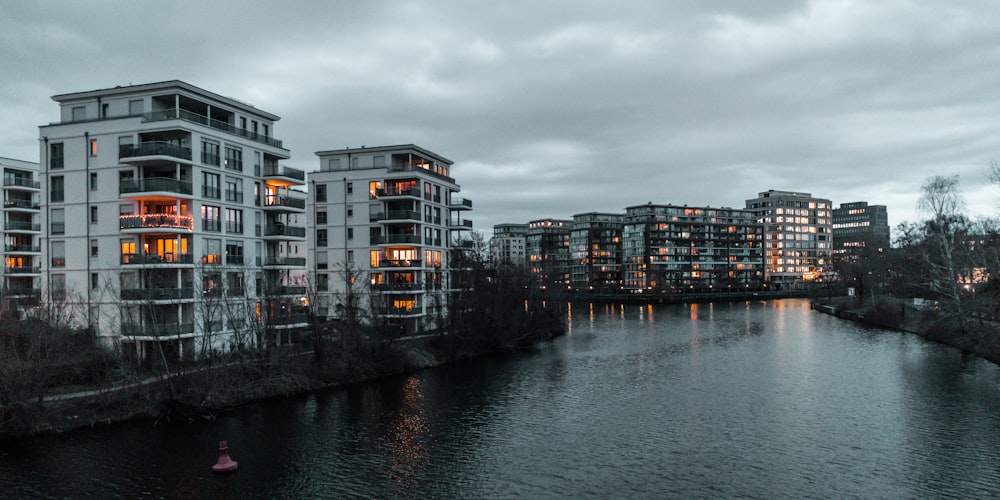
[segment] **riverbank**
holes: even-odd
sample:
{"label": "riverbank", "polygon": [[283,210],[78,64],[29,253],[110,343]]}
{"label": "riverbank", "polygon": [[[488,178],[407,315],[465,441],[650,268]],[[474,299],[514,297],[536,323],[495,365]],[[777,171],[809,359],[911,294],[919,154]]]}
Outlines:
{"label": "riverbank", "polygon": [[889,297],[880,297],[875,305],[849,297],[837,297],[833,298],[816,299],[811,302],[812,309],[846,319],[859,322],[873,326],[897,330],[916,334],[926,339],[953,347],[967,353],[973,354],[1000,365],[1000,326],[983,319],[968,321],[964,332],[953,318],[943,317],[937,310],[915,306],[911,301]]}

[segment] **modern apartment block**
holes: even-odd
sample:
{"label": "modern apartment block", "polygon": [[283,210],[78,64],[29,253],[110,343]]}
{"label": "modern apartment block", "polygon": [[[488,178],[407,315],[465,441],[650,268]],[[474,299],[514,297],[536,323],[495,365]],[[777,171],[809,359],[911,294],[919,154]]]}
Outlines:
{"label": "modern apartment block", "polygon": [[762,285],[764,276],[763,243],[763,228],[757,221],[753,212],[740,209],[647,204],[625,208],[623,236],[624,290],[633,292],[648,291],[674,292],[691,291],[721,291],[757,288]]}
{"label": "modern apartment block", "polygon": [[291,154],[273,134],[279,117],[248,104],[178,81],[162,82],[57,95],[52,98],[60,105],[60,121],[40,127],[41,150],[42,282],[44,299],[75,310],[79,323],[93,327],[109,344],[120,346],[124,354],[142,361],[161,354],[184,360],[211,349],[281,342],[289,328],[304,325],[306,221],[304,193],[293,189],[306,183],[304,172],[278,164]]}
{"label": "modern apartment block", "polygon": [[622,275],[621,270],[623,215],[614,213],[593,213],[574,214],[570,232],[571,275],[570,282],[572,287],[579,290],[598,291],[618,291],[621,287]]}
{"label": "modern apartment block", "polygon": [[526,238],[529,224],[505,223],[493,226],[493,236],[490,242],[491,252],[490,256],[494,264],[508,264],[516,266],[523,266],[527,263]]}
{"label": "modern apartment block", "polygon": [[815,198],[810,193],[771,190],[758,193],[758,198],[746,200],[746,206],[764,226],[766,269],[766,280],[779,286],[792,286],[806,282],[829,278],[834,273],[831,264],[833,248],[832,204],[829,199]]}
{"label": "modern apartment block", "polygon": [[540,287],[565,287],[570,286],[571,261],[570,246],[570,233],[572,225],[572,220],[550,219],[541,219],[529,222],[526,237],[526,248],[529,271]]}
{"label": "modern apartment block", "polygon": [[3,234],[4,244],[2,248],[4,262],[2,288],[0,288],[0,311],[19,317],[23,316],[25,309],[36,306],[40,298],[41,259],[40,240],[41,235],[40,216],[40,189],[37,177],[39,169],[38,163],[24,161],[0,157],[0,167],[3,171]]}
{"label": "modern apartment block", "polygon": [[449,273],[451,253],[463,246],[462,232],[472,230],[472,221],[464,217],[472,208],[472,201],[456,197],[461,190],[451,173],[453,162],[435,153],[411,144],[395,146],[352,148],[317,152],[321,168],[309,176],[309,214],[314,228],[309,241],[309,266],[315,273],[316,296],[314,305],[322,317],[339,317],[352,296],[363,297],[360,306],[370,313],[369,317],[400,326],[406,334],[436,329],[447,310],[447,297],[452,285]]}
{"label": "modern apartment block", "polygon": [[834,249],[835,254],[840,255],[847,254],[859,249],[870,248],[880,251],[889,249],[890,243],[890,230],[888,222],[887,209],[886,205],[870,205],[866,202],[858,202],[844,203],[832,210],[833,237]]}

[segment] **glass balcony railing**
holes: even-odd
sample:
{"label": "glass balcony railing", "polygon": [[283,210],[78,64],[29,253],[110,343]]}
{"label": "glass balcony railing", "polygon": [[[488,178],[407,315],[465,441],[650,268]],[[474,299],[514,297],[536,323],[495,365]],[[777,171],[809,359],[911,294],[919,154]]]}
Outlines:
{"label": "glass balcony railing", "polygon": [[285,166],[279,166],[271,164],[272,165],[265,164],[264,173],[265,177],[275,176],[292,178],[298,180],[305,181],[305,171],[300,170]]}
{"label": "glass balcony railing", "polygon": [[153,122],[178,119],[203,125],[232,134],[245,137],[251,140],[279,148],[283,148],[282,141],[273,138],[269,136],[236,127],[235,125],[227,122],[218,120],[183,109],[174,108],[142,114],[144,121]]}
{"label": "glass balcony railing", "polygon": [[305,200],[281,195],[269,195],[265,197],[264,207],[286,207],[298,209],[305,209]]}
{"label": "glass balcony railing", "polygon": [[183,288],[151,288],[129,289],[125,288],[121,289],[120,294],[122,300],[170,300],[191,299],[195,296],[193,287],[185,287]]}
{"label": "glass balcony railing", "polygon": [[306,265],[306,259],[303,257],[267,257],[264,262],[264,266],[299,266],[301,267]]}
{"label": "glass balcony railing", "polygon": [[155,192],[165,192],[176,193],[186,195],[192,195],[193,191],[191,182],[169,178],[155,177],[150,177],[145,179],[133,180],[124,180],[120,182],[119,187],[120,194]]}
{"label": "glass balcony railing", "polygon": [[306,234],[306,231],[304,227],[300,227],[272,224],[274,225],[267,225],[265,228],[264,236],[284,236],[304,238]]}
{"label": "glass balcony railing", "polygon": [[137,145],[119,145],[119,158],[123,158],[149,156],[166,156],[188,160],[192,160],[192,151],[190,147],[185,147],[174,143],[157,141],[150,141],[141,143]]}

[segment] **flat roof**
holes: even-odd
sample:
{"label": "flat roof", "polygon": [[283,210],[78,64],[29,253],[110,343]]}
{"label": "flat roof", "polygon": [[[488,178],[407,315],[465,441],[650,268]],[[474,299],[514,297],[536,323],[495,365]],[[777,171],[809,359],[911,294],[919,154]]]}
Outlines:
{"label": "flat roof", "polygon": [[404,144],[402,145],[367,147],[363,146],[359,148],[347,148],[332,150],[317,151],[315,154],[320,157],[346,154],[369,153],[376,153],[380,152],[391,153],[399,153],[411,151],[449,165],[453,165],[452,161],[442,156],[413,144]]}

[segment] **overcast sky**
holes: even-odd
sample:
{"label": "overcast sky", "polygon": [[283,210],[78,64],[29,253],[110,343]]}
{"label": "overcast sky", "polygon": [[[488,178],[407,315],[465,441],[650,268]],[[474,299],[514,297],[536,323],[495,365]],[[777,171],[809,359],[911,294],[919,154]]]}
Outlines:
{"label": "overcast sky", "polygon": [[502,1],[284,1],[109,2],[0,0],[0,156],[38,161],[38,126],[58,120],[57,94],[176,79],[246,102],[283,117],[273,132],[293,153],[287,165],[308,171],[318,169],[316,150],[413,143],[454,160],[453,175],[473,204],[475,229],[490,235],[493,224],[600,211],[622,212],[626,206],[653,203],[743,207],[745,200],[769,189],[810,192],[839,204],[856,200],[888,205],[891,225],[920,217],[914,208],[921,184],[930,176],[958,174],[972,214],[995,215],[1000,192],[985,181],[991,161],[1000,161],[1000,6],[993,2],[819,1]]}

